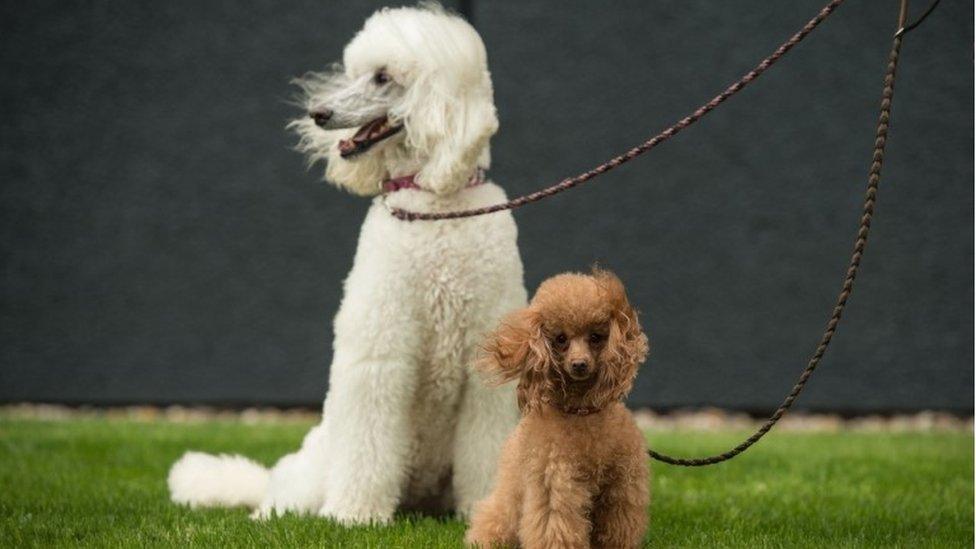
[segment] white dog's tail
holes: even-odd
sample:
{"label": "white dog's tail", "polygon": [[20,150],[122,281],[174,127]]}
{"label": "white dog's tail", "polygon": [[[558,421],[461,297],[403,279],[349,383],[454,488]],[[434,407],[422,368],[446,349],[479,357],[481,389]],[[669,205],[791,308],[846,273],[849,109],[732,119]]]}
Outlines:
{"label": "white dog's tail", "polygon": [[257,463],[241,456],[223,454],[218,456],[197,452],[186,452],[171,468],[168,478],[168,484],[172,500],[177,503],[197,507],[224,506],[240,506],[256,507],[261,503],[266,491],[270,475],[268,469]]}

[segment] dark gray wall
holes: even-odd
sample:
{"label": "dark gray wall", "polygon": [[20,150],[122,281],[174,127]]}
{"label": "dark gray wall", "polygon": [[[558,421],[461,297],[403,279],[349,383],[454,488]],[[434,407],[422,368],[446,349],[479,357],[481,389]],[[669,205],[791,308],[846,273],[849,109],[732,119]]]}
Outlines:
{"label": "dark gray wall", "polygon": [[[377,2],[58,2],[3,2],[0,8],[0,275],[0,401],[260,403],[315,404],[325,391],[331,344],[330,324],[367,202],[329,188],[288,148],[289,78],[338,58],[343,46]],[[600,262],[621,274],[642,311],[655,348],[631,398],[634,404],[662,407],[709,404],[753,410],[771,408],[788,389],[816,342],[840,282],[857,218],[872,142],[882,75],[897,1],[851,1],[765,77],[694,127],[648,156],[580,189],[517,213],[529,289],[551,274]],[[802,403],[807,408],[852,411],[930,408],[973,410],[973,3],[944,2],[925,25],[906,39],[884,180],[870,250],[844,325]],[[823,1],[524,2],[478,0],[472,11],[489,51],[502,127],[494,143],[494,178],[514,193],[526,192],[592,166],[685,115],[746,70],[816,12]]]}

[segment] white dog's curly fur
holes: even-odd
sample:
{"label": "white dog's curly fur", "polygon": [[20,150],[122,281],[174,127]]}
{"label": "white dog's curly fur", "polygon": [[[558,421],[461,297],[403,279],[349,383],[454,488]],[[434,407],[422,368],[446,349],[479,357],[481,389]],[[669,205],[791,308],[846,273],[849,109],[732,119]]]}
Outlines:
{"label": "white dog's curly fur", "polygon": [[[254,507],[257,518],[284,512],[316,513],[347,524],[388,521],[398,508],[456,510],[464,516],[490,490],[500,446],[518,420],[513,387],[487,388],[471,368],[480,340],[505,314],[526,304],[514,219],[506,212],[464,220],[409,223],[392,218],[378,198],[384,180],[415,174],[418,188],[388,194],[389,205],[420,211],[467,209],[505,201],[505,193],[496,184],[466,185],[475,171],[489,167],[489,140],[498,128],[484,45],[470,24],[432,4],[415,8],[383,9],[372,15],[344,51],[343,66],[300,79],[307,115],[291,123],[310,162],[327,161],[326,179],[352,192],[375,197],[362,227],[354,264],[344,286],[345,295],[335,320],[334,358],[321,423],[307,435],[299,451],[282,458],[270,471],[246,458],[188,453],[170,470],[169,485],[173,501],[194,506],[243,505]],[[342,153],[358,130],[382,119],[382,129],[397,131],[344,158]]]}

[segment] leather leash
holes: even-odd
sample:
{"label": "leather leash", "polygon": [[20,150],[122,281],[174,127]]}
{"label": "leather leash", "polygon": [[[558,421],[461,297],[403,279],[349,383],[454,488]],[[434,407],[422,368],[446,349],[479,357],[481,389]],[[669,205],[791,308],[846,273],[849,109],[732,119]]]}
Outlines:
{"label": "leather leash", "polygon": [[[852,253],[840,292],[819,343],[795,385],[775,412],[750,436],[732,449],[720,454],[698,458],[678,458],[649,449],[648,454],[653,459],[673,465],[686,466],[704,466],[724,462],[744,452],[768,433],[789,410],[820,363],[835,333],[851,294],[864,252],[873,217],[888,134],[895,79],[901,46],[905,35],[919,26],[939,4],[940,0],[934,0],[924,13],[913,22],[908,23],[908,0],[900,0],[897,30],[894,35],[885,74],[879,115],[872,158],[860,221]],[[816,16],[753,69],[691,114],[639,145],[603,163],[588,171],[532,193],[496,205],[460,211],[425,213],[389,208],[391,214],[404,221],[439,220],[465,218],[518,208],[544,199],[579,185],[613,169],[647,152],[696,122],[761,75],[807,36],[842,4],[845,0],[831,0]]]}
{"label": "leather leash", "polygon": [[924,14],[913,23],[906,26],[908,1],[901,0],[897,30],[894,35],[885,74],[875,141],[860,222],[854,244],[853,250],[837,301],[828,320],[826,328],[816,349],[795,385],[782,403],[768,419],[749,437],[733,448],[721,454],[698,458],[677,458],[649,449],[648,454],[653,459],[673,465],[686,466],[703,466],[717,464],[733,458],[745,451],[763,437],[786,414],[802,391],[823,357],[835,333],[851,294],[864,252],[875,207],[889,128],[891,108],[900,50],[904,36],[919,25],[932,11],[940,0],[935,1]]}

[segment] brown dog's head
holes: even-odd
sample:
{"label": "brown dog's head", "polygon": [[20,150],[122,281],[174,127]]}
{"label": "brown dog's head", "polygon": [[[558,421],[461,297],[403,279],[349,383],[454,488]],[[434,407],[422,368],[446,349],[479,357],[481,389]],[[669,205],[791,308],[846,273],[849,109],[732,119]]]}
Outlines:
{"label": "brown dog's head", "polygon": [[613,273],[595,269],[592,274],[561,274],[544,281],[528,307],[508,316],[485,344],[486,355],[478,366],[501,383],[519,377],[518,396],[520,409],[527,411],[546,403],[562,409],[579,408],[601,408],[624,397],[630,390],[638,367],[648,353],[648,342],[639,324],[636,311],[630,306],[622,283]]}

